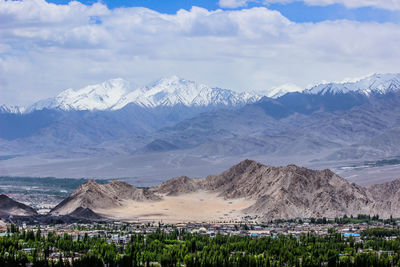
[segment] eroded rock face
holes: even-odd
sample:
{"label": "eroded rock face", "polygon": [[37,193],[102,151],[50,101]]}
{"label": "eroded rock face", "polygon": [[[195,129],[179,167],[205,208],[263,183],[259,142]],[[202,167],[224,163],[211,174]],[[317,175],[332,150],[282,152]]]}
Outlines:
{"label": "eroded rock face", "polygon": [[374,206],[375,214],[379,214],[382,217],[386,217],[386,218],[391,216],[395,217],[399,217],[400,211],[400,179],[399,179],[381,184],[369,186],[367,189],[374,200]]}
{"label": "eroded rock face", "polygon": [[30,216],[37,215],[37,213],[33,208],[22,203],[16,201],[1,193],[0,198],[0,215],[7,216],[7,215],[22,216]]}

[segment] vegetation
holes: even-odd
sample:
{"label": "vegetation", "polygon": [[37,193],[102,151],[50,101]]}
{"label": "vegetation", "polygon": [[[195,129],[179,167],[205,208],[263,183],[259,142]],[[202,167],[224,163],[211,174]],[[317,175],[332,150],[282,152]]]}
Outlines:
{"label": "vegetation", "polygon": [[[334,230],[330,230],[327,236],[320,236],[312,234],[305,234],[298,236],[255,237],[234,235],[217,235],[213,237],[206,235],[188,233],[184,230],[175,229],[168,234],[159,227],[155,233],[144,234],[132,233],[127,242],[108,242],[108,237],[90,236],[86,233],[74,239],[70,234],[56,235],[53,231],[44,236],[39,227],[37,232],[20,230],[13,225],[9,227],[7,235],[0,237],[0,266],[24,266],[29,263],[33,266],[129,266],[264,266],[400,266],[400,245],[399,232],[394,229],[369,229],[363,232],[359,241],[351,237],[346,238]],[[386,238],[395,235],[397,238]]]}
{"label": "vegetation", "polygon": [[353,217],[352,214],[349,218],[346,214],[342,217],[337,217],[331,220],[327,219],[326,217],[320,218],[313,218],[313,217],[305,219],[292,219],[284,220],[280,219],[274,220],[269,221],[269,223],[285,223],[283,222],[301,224],[305,222],[309,222],[309,223],[322,225],[325,224],[338,224],[342,225],[347,224],[358,224],[360,223],[371,224],[379,222],[386,224],[395,225],[399,218],[395,218],[391,217],[387,219],[383,219],[379,218],[379,215],[372,215],[359,214]]}

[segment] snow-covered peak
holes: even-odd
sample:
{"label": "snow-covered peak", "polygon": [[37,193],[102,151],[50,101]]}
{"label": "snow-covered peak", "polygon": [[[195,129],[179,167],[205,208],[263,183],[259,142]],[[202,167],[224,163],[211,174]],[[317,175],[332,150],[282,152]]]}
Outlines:
{"label": "snow-covered peak", "polygon": [[276,99],[288,93],[295,92],[301,92],[302,90],[301,88],[296,85],[292,84],[283,84],[283,85],[276,87],[269,91],[266,95],[268,97]]}
{"label": "snow-covered peak", "polygon": [[321,84],[313,87],[311,89],[305,90],[305,93],[312,94],[318,94],[322,95],[329,94],[338,94],[342,93],[355,92],[366,95],[377,94],[385,94],[391,92],[400,90],[400,74],[375,74],[368,77],[359,80],[354,82],[332,83]]}
{"label": "snow-covered peak", "polygon": [[142,107],[151,108],[162,106],[174,106],[178,105],[193,106],[237,106],[258,101],[261,97],[260,95],[245,93],[238,93],[226,89],[214,88],[175,76],[165,78],[161,79],[147,86],[140,88],[134,88],[126,81],[122,79],[115,79],[109,80],[97,85],[91,85],[79,90],[68,89],[53,98],[43,100],[36,103],[29,108],[28,112],[35,110],[47,108],[51,109],[74,110],[117,110],[122,108],[129,104],[134,104]]}
{"label": "snow-covered peak", "polygon": [[64,110],[106,110],[113,106],[125,95],[126,95],[130,88],[129,82],[119,78],[106,81],[100,84],[92,85],[87,86],[79,90],[68,89],[62,92],[53,98],[42,100],[36,103],[29,108],[28,111],[37,110],[47,108],[51,109],[56,108]]}
{"label": "snow-covered peak", "polygon": [[5,113],[20,114],[24,112],[25,108],[23,107],[15,106],[11,106],[1,105],[0,108],[0,113]]}
{"label": "snow-covered peak", "polygon": [[150,101],[152,106],[173,106],[178,104],[182,104],[188,106],[192,106],[194,99],[204,90],[211,89],[207,86],[202,84],[197,84],[196,82],[183,79],[176,76],[172,76],[167,78],[161,79],[152,85],[145,88],[145,97]]}
{"label": "snow-covered peak", "polygon": [[137,89],[123,97],[119,103],[112,108],[115,109],[119,109],[131,103],[144,107],[151,107],[183,105],[188,106],[236,106],[241,105],[259,100],[261,96],[249,94],[241,94],[230,90],[217,88],[212,88],[206,85],[187,80],[176,76],[173,76],[161,79],[146,87]]}
{"label": "snow-covered peak", "polygon": [[129,90],[130,84],[126,81],[122,79],[112,79],[97,85],[91,85],[84,88],[80,90],[76,91],[69,89],[61,93],[56,97],[57,101],[60,105],[60,108],[66,110],[72,109],[83,110],[103,110],[108,109],[116,104]]}

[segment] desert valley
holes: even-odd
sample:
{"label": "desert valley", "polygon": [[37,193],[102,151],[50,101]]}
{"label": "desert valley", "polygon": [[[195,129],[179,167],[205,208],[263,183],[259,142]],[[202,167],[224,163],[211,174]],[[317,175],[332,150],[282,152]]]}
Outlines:
{"label": "desert valley", "polygon": [[[299,241],[295,246],[302,246],[306,236],[351,247],[357,241],[360,247],[352,256],[326,248],[322,258],[311,259],[305,266],[326,265],[332,252],[336,264],[345,261],[356,266],[366,258],[387,266],[397,260],[397,252],[382,250],[388,246],[396,246],[400,222],[399,137],[398,132],[400,93],[400,74],[375,74],[355,82],[321,84],[300,92],[283,92],[270,96],[247,93],[238,94],[230,90],[209,87],[174,76],[160,80],[144,88],[134,88],[119,78],[78,90],[66,90],[54,98],[40,101],[27,108],[2,106],[0,116],[1,129],[0,188],[0,226],[7,235],[4,240],[20,240],[25,248],[39,253],[39,262],[50,264],[69,262],[75,267],[86,261],[104,266],[108,261],[105,253],[92,251],[101,244],[109,244],[108,253],[114,253],[110,263],[119,266],[153,265],[174,266],[178,263],[188,266],[198,266],[210,259],[207,250],[201,248],[188,252],[193,240],[212,243],[223,238],[228,245],[230,236],[236,236],[244,243],[249,237],[259,245],[278,238],[289,244],[292,237]],[[263,266],[280,262],[272,255],[251,255],[247,246],[241,255],[222,256],[219,249],[218,255],[234,266],[243,261],[239,266],[256,266],[253,261],[261,261]],[[63,252],[60,243],[53,243],[51,258],[43,249],[31,248],[28,241],[36,230],[35,246],[42,247],[58,232],[58,239],[78,244],[84,235],[88,249],[70,248]],[[142,244],[141,261],[132,260],[133,251],[116,253],[126,249],[143,238],[155,238],[149,246]],[[0,261],[8,264],[24,261],[13,254],[0,254]],[[310,252],[303,251],[301,255],[292,256],[283,260],[292,266]],[[383,244],[379,249],[371,248],[379,234]],[[173,246],[182,256],[168,250],[169,242],[175,242]],[[214,259],[210,266],[220,266],[221,262]],[[27,262],[36,262],[34,253]]]}
{"label": "desert valley", "polygon": [[[327,169],[323,170],[312,170],[294,165],[283,167],[266,166],[252,160],[245,160],[220,174],[195,179],[184,176],[171,179],[159,185],[148,188],[137,188],[125,182],[114,180],[105,184],[99,184],[93,180],[86,181],[70,195],[51,209],[48,215],[57,217],[70,215],[78,219],[100,221],[101,219],[128,222],[153,222],[176,223],[187,222],[210,223],[256,221],[260,223],[278,219],[287,220],[291,219],[322,218],[332,219],[347,216],[356,216],[362,214],[377,215],[381,218],[400,218],[399,200],[400,180],[365,187],[349,182]],[[3,216],[33,216],[36,212],[32,208],[17,202],[13,206],[9,199],[3,198],[1,203]]]}
{"label": "desert valley", "polygon": [[400,28],[400,0],[177,0],[0,0],[0,267],[318,267],[389,267],[400,266]]}

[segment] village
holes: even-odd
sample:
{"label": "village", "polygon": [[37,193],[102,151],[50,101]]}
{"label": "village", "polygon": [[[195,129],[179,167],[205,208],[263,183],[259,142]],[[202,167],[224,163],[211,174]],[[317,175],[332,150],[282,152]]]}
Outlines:
{"label": "village", "polygon": [[[15,222],[20,230],[31,231],[36,232],[39,228],[42,236],[46,236],[51,232],[57,235],[69,234],[74,240],[78,240],[85,235],[92,237],[98,236],[107,239],[108,243],[125,244],[129,241],[132,234],[149,234],[161,230],[167,234],[171,233],[176,230],[194,234],[206,235],[212,238],[218,234],[223,235],[232,235],[258,237],[273,237],[277,238],[281,235],[287,235],[298,236],[306,234],[314,234],[320,236],[326,236],[333,232],[337,232],[343,235],[344,238],[352,237],[357,241],[362,242],[361,236],[361,232],[372,228],[397,229],[400,225],[400,221],[396,221],[395,225],[379,221],[356,223],[348,223],[344,224],[328,222],[324,223],[311,222],[312,219],[301,221],[291,221],[273,222],[260,224],[252,221],[232,222],[206,223],[197,223],[193,222],[172,224],[167,224],[160,222],[136,222],[130,223],[117,221],[109,222],[95,223],[47,224],[38,224],[15,221],[11,218],[0,221],[0,235],[6,235],[10,225]],[[396,239],[397,236],[387,237],[387,240]]]}

